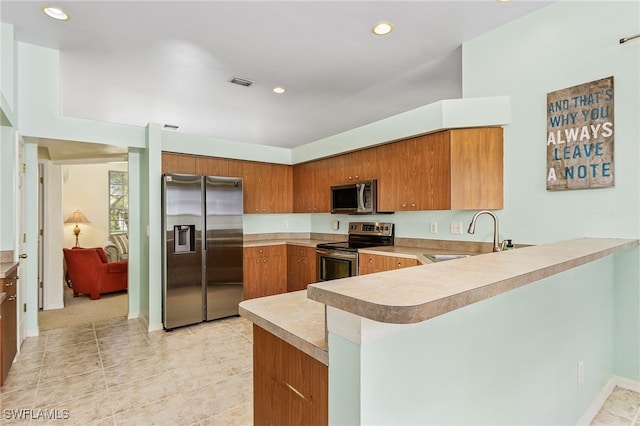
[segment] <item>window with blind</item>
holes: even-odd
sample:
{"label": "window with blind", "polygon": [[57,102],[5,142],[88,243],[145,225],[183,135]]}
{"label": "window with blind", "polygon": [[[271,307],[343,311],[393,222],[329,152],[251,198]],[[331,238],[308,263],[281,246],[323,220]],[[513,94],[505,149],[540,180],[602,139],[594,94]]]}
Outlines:
{"label": "window with blind", "polygon": [[127,233],[128,229],[128,171],[109,171],[109,231],[110,235],[115,234]]}

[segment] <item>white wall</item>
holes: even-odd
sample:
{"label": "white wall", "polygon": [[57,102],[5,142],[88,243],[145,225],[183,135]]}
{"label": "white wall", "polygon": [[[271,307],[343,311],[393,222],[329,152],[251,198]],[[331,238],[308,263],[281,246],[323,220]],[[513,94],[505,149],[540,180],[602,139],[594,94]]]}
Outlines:
{"label": "white wall", "polygon": [[50,161],[42,161],[42,176],[45,182],[41,186],[43,190],[42,222],[43,235],[40,240],[43,247],[43,268],[41,280],[43,287],[43,294],[42,307],[45,310],[64,308],[64,284],[63,253],[65,229],[63,213],[62,184],[62,171],[61,166]]}
{"label": "white wall", "polygon": [[[16,201],[15,187],[16,183],[16,179],[15,160],[16,156],[15,145],[16,133],[14,127],[1,126],[0,129],[0,198],[4,206],[14,206]],[[0,208],[0,250],[14,250],[15,224],[15,208]]]}
{"label": "white wall", "polygon": [[[79,244],[83,247],[102,247],[108,239],[109,231],[109,197],[108,174],[109,170],[127,171],[127,163],[116,163],[82,164],[62,165],[63,182],[62,191],[63,221],[67,219],[75,210],[81,210],[91,223],[85,224],[79,224],[81,231],[79,235]],[[75,246],[74,224],[64,224],[64,247],[71,247]]]}

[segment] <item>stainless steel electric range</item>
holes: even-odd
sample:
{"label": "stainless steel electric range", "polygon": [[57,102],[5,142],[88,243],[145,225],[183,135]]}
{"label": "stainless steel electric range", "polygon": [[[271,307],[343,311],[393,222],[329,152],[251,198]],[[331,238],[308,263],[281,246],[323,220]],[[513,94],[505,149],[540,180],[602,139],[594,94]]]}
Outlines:
{"label": "stainless steel electric range", "polygon": [[372,222],[350,222],[348,232],[348,240],[343,242],[321,243],[316,246],[317,256],[318,281],[324,281],[349,277],[358,275],[358,249],[382,246],[390,246],[394,244],[394,223]]}

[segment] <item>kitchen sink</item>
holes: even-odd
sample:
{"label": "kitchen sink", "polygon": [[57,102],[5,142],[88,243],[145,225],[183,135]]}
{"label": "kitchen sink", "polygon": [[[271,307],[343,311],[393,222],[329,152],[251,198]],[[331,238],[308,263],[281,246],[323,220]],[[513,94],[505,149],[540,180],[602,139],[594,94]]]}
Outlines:
{"label": "kitchen sink", "polygon": [[449,260],[457,259],[472,256],[469,254],[437,254],[425,253],[424,256],[434,262],[439,262]]}

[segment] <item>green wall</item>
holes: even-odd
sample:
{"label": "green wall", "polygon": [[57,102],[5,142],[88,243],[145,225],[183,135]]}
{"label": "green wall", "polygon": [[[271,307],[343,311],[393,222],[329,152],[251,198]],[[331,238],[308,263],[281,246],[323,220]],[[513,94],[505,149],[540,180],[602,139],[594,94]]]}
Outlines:
{"label": "green wall", "polygon": [[[569,239],[582,236],[640,238],[640,170],[637,165],[640,158],[638,107],[640,94],[640,44],[637,40],[620,45],[619,38],[640,32],[640,1],[561,1],[463,44],[463,97],[509,95],[511,100],[511,123],[504,128],[505,209],[499,215],[504,226],[515,240],[537,243]],[[615,187],[599,189],[561,191],[546,191],[546,95],[550,92],[603,78],[614,76],[615,103]]]}
{"label": "green wall", "polygon": [[[361,346],[361,424],[429,424],[448,425],[471,424],[510,425],[523,424],[551,425],[576,423],[593,399],[614,374],[614,259],[609,257],[416,325],[405,331]],[[583,360],[585,367],[585,379],[582,385],[577,384],[577,364]],[[340,364],[341,353],[330,355],[330,368]]]}
{"label": "green wall", "polygon": [[615,258],[615,265],[616,277],[614,290],[615,314],[614,318],[615,358],[615,371],[616,375],[640,382],[640,268],[637,263],[640,256],[640,248],[618,254]]}
{"label": "green wall", "polygon": [[[330,407],[330,419],[341,425],[358,416],[363,424],[575,424],[607,382],[615,375],[640,382],[640,305],[639,250],[635,248],[434,319],[387,338],[361,345],[359,354],[337,336],[331,335],[330,368],[360,365],[361,405]],[[619,38],[640,31],[640,2],[586,2],[562,1],[501,27],[463,45],[463,97],[509,95],[511,102],[511,122],[505,126],[505,208],[497,213],[501,222],[501,236],[519,242],[542,243],[586,236],[640,238],[640,196],[639,149],[640,43],[618,44]],[[615,82],[615,141],[616,187],[604,189],[546,192],[546,93],[613,75]],[[410,233],[410,225],[426,236],[429,221],[469,221],[471,212],[417,212],[392,215],[399,234]],[[343,386],[353,386],[356,379],[331,374],[330,392]],[[313,229],[326,229],[332,217],[319,215],[312,220]],[[577,362],[585,361],[585,380],[581,386],[577,384]],[[476,239],[490,241],[490,228],[479,232]]]}

